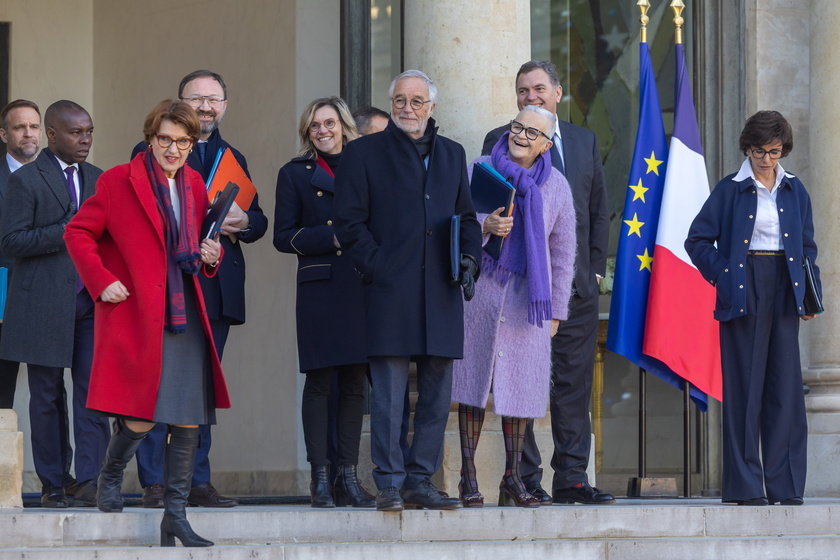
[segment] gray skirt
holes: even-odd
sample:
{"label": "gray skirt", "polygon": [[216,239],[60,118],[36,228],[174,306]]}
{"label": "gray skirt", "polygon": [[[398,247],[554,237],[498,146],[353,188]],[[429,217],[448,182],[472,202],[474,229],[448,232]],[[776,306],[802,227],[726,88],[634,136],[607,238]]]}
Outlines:
{"label": "gray skirt", "polygon": [[153,421],[169,424],[180,424],[184,425],[216,423],[215,405],[210,354],[212,342],[205,334],[198,311],[195,288],[191,276],[184,275],[184,292],[187,315],[187,329],[185,333],[174,334],[164,327],[163,338],[163,354],[161,378]]}

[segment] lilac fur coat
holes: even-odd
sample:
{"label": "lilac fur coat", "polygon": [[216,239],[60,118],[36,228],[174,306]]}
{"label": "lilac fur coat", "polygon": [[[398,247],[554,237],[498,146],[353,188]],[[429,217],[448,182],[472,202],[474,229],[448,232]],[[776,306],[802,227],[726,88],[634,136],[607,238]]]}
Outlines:
{"label": "lilac fur coat", "polygon": [[[484,408],[492,386],[495,414],[516,417],[534,418],[545,416],[550,387],[551,358],[550,322],[544,322],[541,328],[527,322],[528,297],[527,282],[523,278],[517,290],[515,278],[504,287],[491,277],[483,277],[476,284],[475,299],[464,303],[465,327],[464,358],[454,363],[452,400]],[[567,181],[555,168],[540,189],[543,200],[546,245],[551,287],[552,319],[567,320],[575,256],[575,214],[572,197]],[[490,162],[490,158],[485,156],[472,163]],[[482,224],[487,215],[479,213],[478,218]]]}

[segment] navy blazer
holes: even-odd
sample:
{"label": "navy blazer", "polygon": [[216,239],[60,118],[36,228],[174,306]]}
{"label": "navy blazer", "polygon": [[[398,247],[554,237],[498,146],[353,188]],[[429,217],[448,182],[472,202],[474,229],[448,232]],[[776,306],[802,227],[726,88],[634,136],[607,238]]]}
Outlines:
{"label": "navy blazer", "polygon": [[[224,252],[224,257],[221,262],[217,274],[211,278],[199,275],[208,315],[211,320],[224,320],[233,325],[243,324],[246,318],[245,301],[245,286],[246,272],[244,255],[240,243],[231,241],[229,236],[223,234],[220,239]],[[205,157],[203,165],[196,148],[189,154],[186,164],[200,173],[205,184],[220,149],[229,148],[242,168],[250,178],[246,160],[242,154],[222,139],[217,128],[208,139]],[[237,240],[246,243],[252,243],[263,237],[267,231],[268,221],[259,205],[259,194],[253,200],[250,208],[247,212],[250,222],[249,231],[237,233]],[[147,144],[140,142],[132,151],[132,158],[147,148]]]}
{"label": "navy blazer", "polygon": [[366,362],[365,295],[362,280],[355,271],[351,258],[344,250],[335,247],[333,222],[334,178],[309,156],[294,158],[280,169],[277,180],[274,231],[274,246],[281,252],[296,254],[298,259],[296,307],[297,340],[300,370],[306,372],[318,369]]}
{"label": "navy blazer", "polygon": [[[692,223],[684,245],[689,256],[704,278],[716,287],[717,296],[714,317],[719,321],[726,321],[746,315],[746,267],[747,253],[754,228],[757,205],[757,188],[750,177],[738,182],[733,179],[738,174],[731,174],[718,183]],[[787,172],[780,184],[776,200],[786,261],[798,309],[789,311],[804,316],[803,301],[805,289],[804,256],[811,257],[820,293],[819,270],[816,264],[817,253],[810,197],[801,181]]]}
{"label": "navy blazer", "polygon": [[[565,175],[570,187],[573,199],[576,219],[576,236],[577,250],[575,260],[574,293],[583,298],[598,294],[598,287],[596,275],[605,276],[610,222],[603,168],[597,138],[594,132],[558,119],[558,124],[562,140]],[[492,130],[486,135],[482,150],[482,155],[489,155],[503,133],[509,130],[509,124]]]}
{"label": "navy blazer", "polygon": [[[344,149],[336,177],[335,216],[336,235],[366,283],[369,300],[367,312],[368,356],[434,356],[460,359],[463,354],[463,301],[461,287],[450,282],[450,242],[451,218],[455,213],[461,216],[460,250],[481,262],[481,233],[470,195],[465,152],[461,145],[434,132],[427,170],[410,137],[389,120],[386,130],[351,141]],[[434,119],[429,119],[427,126],[435,130]]]}
{"label": "navy blazer", "polygon": [[[6,187],[11,173],[5,156],[0,155],[0,214],[2,214],[4,203]],[[0,267],[11,269],[14,262],[14,258],[6,256],[0,253]]]}

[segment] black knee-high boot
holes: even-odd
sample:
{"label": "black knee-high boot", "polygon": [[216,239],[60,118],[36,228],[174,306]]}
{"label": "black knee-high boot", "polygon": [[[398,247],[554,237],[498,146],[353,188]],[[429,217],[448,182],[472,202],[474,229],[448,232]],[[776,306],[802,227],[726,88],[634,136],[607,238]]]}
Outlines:
{"label": "black knee-high boot", "polygon": [[98,509],[104,512],[121,512],[124,507],[124,501],[121,492],[121,486],[123,478],[123,472],[127,464],[135,454],[146,433],[136,433],[125,426],[124,422],[118,419],[115,423],[114,432],[109,442],[103,465],[100,472],[97,485],[96,500]]}
{"label": "black knee-high boot", "polygon": [[161,526],[161,547],[174,547],[176,535],[185,547],[211,547],[214,543],[199,536],[192,529],[186,517],[187,498],[190,490],[196,452],[199,440],[199,429],[174,426],[170,426],[169,440],[165,448],[164,467],[164,504],[165,510]]}

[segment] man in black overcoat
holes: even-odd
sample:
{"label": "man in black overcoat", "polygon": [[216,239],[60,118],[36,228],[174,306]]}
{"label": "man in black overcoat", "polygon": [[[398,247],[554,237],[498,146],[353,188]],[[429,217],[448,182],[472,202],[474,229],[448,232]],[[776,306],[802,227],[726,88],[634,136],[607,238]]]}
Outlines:
{"label": "man in black overcoat", "polygon": [[[463,357],[463,303],[459,282],[464,288],[464,297],[472,297],[481,249],[481,235],[470,195],[464,147],[438,134],[433,119],[437,90],[431,79],[419,70],[409,70],[396,77],[390,86],[391,120],[384,131],[352,141],[344,150],[336,180],[335,211],[336,236],[342,247],[348,251],[367,288],[368,353],[373,387],[371,398],[371,450],[374,480],[378,488],[377,510],[399,511],[405,508],[454,509],[461,506],[459,499],[441,496],[429,480],[441,463],[444,432],[450,408],[453,360]],[[399,445],[400,431],[410,361],[416,361],[418,398],[414,418],[414,437],[406,460]],[[460,269],[458,281],[452,283],[450,237],[452,217],[460,214],[460,254],[454,256]]]}
{"label": "man in black overcoat", "polygon": [[[554,473],[551,497],[541,486],[542,471],[540,454],[533,435],[533,422],[528,422],[520,472],[528,490],[544,504],[562,503],[604,504],[614,502],[614,497],[589,485],[586,472],[589,459],[591,437],[590,404],[598,323],[598,283],[605,274],[609,232],[609,219],[605,184],[598,143],[594,133],[558,118],[551,151],[552,163],[566,177],[572,193],[576,217],[576,235],[577,247],[572,295],[569,305],[569,319],[561,323],[558,331],[552,340],[552,384],[550,407],[554,451],[551,463]],[[547,61],[529,61],[521,66],[516,77],[517,106],[520,110],[527,105],[540,106],[556,114],[556,108],[562,97],[562,89],[555,65]],[[486,135],[482,153],[487,156],[508,126],[501,126]]]}

